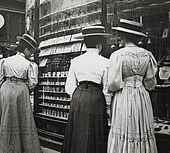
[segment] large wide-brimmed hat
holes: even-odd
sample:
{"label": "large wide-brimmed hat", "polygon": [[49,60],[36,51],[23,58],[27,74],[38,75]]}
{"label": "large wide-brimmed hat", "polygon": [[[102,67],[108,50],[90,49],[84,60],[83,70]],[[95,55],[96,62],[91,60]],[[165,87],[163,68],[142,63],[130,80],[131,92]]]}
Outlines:
{"label": "large wide-brimmed hat", "polygon": [[24,41],[33,48],[36,49],[37,45],[37,43],[35,39],[31,36],[28,34],[24,34],[21,36],[17,36],[17,40],[19,41],[19,44],[22,39]]}
{"label": "large wide-brimmed hat", "polygon": [[103,37],[111,36],[111,34],[110,33],[106,33],[105,31],[105,27],[103,26],[90,26],[82,28],[82,33],[74,38],[77,39],[81,39],[88,36],[105,36]]}
{"label": "large wide-brimmed hat", "polygon": [[115,30],[128,33],[144,37],[148,37],[147,36],[146,34],[142,32],[143,26],[144,25],[140,23],[135,21],[124,19],[120,19],[119,24],[119,26],[117,27],[112,27],[113,30]]}

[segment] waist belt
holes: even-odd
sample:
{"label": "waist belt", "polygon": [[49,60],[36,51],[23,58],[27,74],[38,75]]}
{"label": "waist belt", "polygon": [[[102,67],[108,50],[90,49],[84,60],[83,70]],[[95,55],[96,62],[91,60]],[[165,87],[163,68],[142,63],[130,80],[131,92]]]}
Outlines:
{"label": "waist belt", "polygon": [[6,77],[6,81],[15,82],[25,82],[26,80],[21,78],[11,77]]}
{"label": "waist belt", "polygon": [[143,82],[141,81],[143,81],[143,77],[138,75],[134,75],[134,76],[127,77],[123,79],[124,83],[124,86],[137,88],[141,86],[143,86]]}
{"label": "waist belt", "polygon": [[78,83],[81,85],[86,85],[86,86],[90,85],[96,87],[101,88],[101,85],[97,83],[90,81],[82,81]]}

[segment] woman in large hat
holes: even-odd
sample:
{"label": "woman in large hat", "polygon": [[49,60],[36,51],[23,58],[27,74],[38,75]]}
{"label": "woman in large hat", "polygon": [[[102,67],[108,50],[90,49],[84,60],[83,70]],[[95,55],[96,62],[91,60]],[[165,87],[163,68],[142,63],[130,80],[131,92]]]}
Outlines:
{"label": "woman in large hat", "polygon": [[76,38],[84,38],[84,42],[87,49],[86,53],[74,58],[71,62],[65,88],[67,93],[72,97],[71,102],[69,113],[68,123],[65,136],[65,140],[63,149],[63,153],[106,153],[107,149],[108,127],[108,119],[106,111],[106,103],[105,96],[109,101],[109,94],[104,96],[102,89],[102,85],[104,90],[107,82],[107,77],[108,59],[107,59],[99,55],[102,48],[102,42],[105,37],[111,35],[105,32],[105,28],[102,26],[90,26],[82,29],[82,35]]}
{"label": "woman in large hat", "polygon": [[155,75],[157,71],[157,63],[151,52],[150,52],[145,49],[141,48],[136,45],[139,41],[148,36],[142,32],[142,24],[131,20],[121,19],[118,27],[112,28],[117,31],[124,41],[124,47],[112,53],[110,59],[108,81],[108,89],[115,94],[112,101],[112,112],[111,127],[109,135],[108,144],[108,149],[107,153],[157,153],[156,140],[155,142],[153,119],[153,114],[151,102],[149,94],[147,90],[153,89],[156,84],[156,80]]}
{"label": "woman in large hat", "polygon": [[0,153],[42,153],[41,147],[39,141],[31,107],[30,100],[29,92],[33,90],[37,83],[38,74],[35,73],[33,67],[31,63],[27,58],[29,58],[31,54],[36,51],[37,44],[33,37],[27,34],[23,34],[23,36],[19,38],[19,43],[17,49],[18,53],[16,55],[6,58],[2,63],[0,70],[0,87],[1,85],[0,92]]}

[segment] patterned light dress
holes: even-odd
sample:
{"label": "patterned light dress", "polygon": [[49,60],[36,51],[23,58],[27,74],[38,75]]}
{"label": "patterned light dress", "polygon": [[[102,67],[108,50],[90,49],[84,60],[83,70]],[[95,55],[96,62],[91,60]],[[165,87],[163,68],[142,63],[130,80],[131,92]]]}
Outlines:
{"label": "patterned light dress", "polygon": [[[37,83],[37,79],[38,75],[30,61],[27,60],[22,53],[18,53],[15,55],[2,60],[0,70],[0,86],[1,84],[0,93],[0,153],[42,153],[42,152],[37,132],[33,116],[30,100],[29,90],[33,89]],[[17,80],[12,80],[9,78],[17,78]]]}
{"label": "patterned light dress", "polygon": [[156,85],[156,81],[155,76],[157,69],[157,63],[151,52],[144,49],[136,46],[130,47],[130,46],[121,49],[113,53],[110,58],[108,85],[109,90],[113,91],[114,95],[112,101],[112,112],[111,127],[108,140],[108,149],[107,153],[157,153],[156,141],[155,140],[153,125],[153,113],[152,106],[149,94],[146,89],[152,89]]}

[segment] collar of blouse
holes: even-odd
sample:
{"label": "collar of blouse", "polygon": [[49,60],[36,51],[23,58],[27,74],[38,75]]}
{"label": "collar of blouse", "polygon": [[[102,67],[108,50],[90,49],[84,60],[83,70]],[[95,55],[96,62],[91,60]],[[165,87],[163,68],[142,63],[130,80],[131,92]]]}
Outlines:
{"label": "collar of blouse", "polygon": [[24,57],[26,56],[22,53],[20,52],[19,52],[16,54]]}
{"label": "collar of blouse", "polygon": [[97,53],[98,54],[99,53],[99,49],[95,48],[87,48],[87,53]]}

